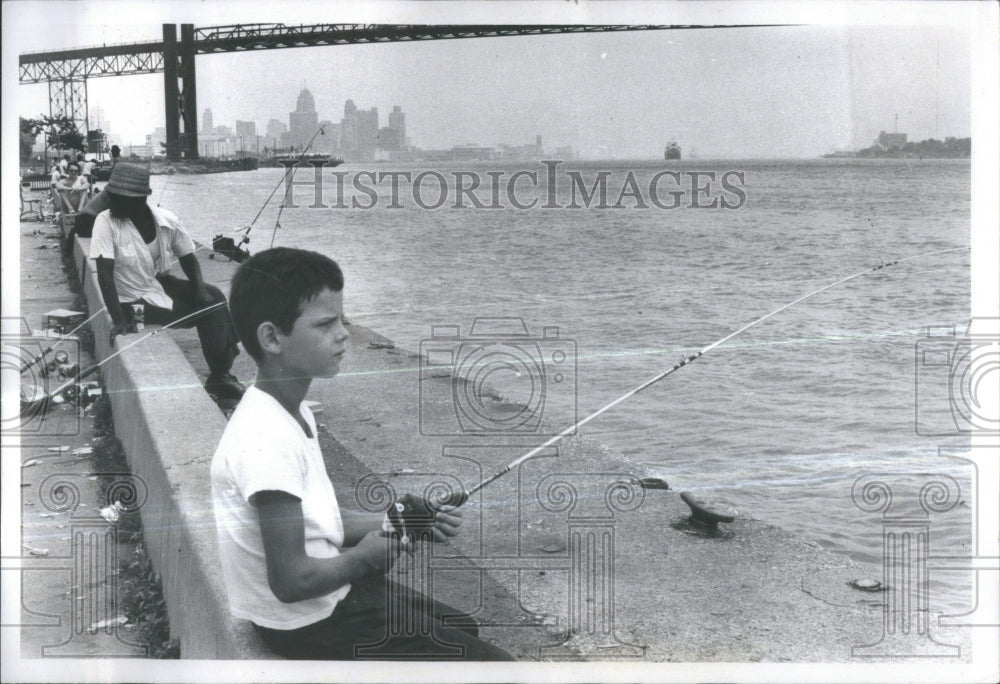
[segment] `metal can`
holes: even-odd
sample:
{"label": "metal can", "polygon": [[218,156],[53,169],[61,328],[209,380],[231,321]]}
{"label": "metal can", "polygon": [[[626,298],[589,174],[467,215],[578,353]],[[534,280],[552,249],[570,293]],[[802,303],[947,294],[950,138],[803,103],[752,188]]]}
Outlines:
{"label": "metal can", "polygon": [[135,325],[137,330],[144,330],[144,304],[131,304],[132,312],[132,321]]}

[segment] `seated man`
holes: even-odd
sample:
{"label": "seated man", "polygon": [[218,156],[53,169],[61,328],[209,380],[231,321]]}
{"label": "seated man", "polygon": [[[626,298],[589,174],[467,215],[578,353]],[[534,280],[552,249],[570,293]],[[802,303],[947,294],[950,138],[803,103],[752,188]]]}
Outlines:
{"label": "seated man", "polygon": [[78,162],[70,162],[67,167],[67,177],[59,180],[54,187],[61,203],[56,207],[61,211],[68,214],[75,214],[82,210],[89,197],[89,184],[80,174],[80,167]]}
{"label": "seated man", "polygon": [[[303,401],[314,378],[333,378],[339,371],[348,336],[343,320],[343,275],[337,264],[323,255],[298,249],[277,248],[258,253],[242,265],[232,280],[231,303],[244,347],[257,364],[257,379],[231,417],[211,463],[213,505],[230,608],[234,616],[252,621],[265,642],[278,653],[292,659],[347,660],[367,658],[423,659],[512,660],[507,652],[480,639],[476,624],[452,625],[444,617],[461,615],[458,610],[417,593],[390,592],[385,573],[401,551],[403,540],[385,529],[386,514],[341,512],[321,451],[314,416]],[[439,541],[456,534],[462,518],[459,509],[431,506],[419,498],[424,539]],[[428,626],[429,630],[399,630],[400,624]]]}
{"label": "seated man", "polygon": [[[145,166],[121,162],[115,167],[102,195],[106,195],[109,209],[100,213],[95,220],[90,248],[90,258],[96,260],[98,280],[105,304],[113,322],[111,337],[112,345],[116,335],[136,331],[132,315],[136,304],[144,308],[144,321],[153,324],[167,324],[216,304],[223,304],[181,323],[181,327],[197,326],[202,348],[210,373],[205,385],[209,393],[225,399],[240,399],[244,388],[230,372],[234,358],[239,353],[238,336],[222,292],[217,288],[204,282],[196,256],[194,243],[175,215],[162,209],[148,206],[146,199],[152,191],[149,185],[149,170]],[[167,274],[176,258],[186,276],[187,280]]]}

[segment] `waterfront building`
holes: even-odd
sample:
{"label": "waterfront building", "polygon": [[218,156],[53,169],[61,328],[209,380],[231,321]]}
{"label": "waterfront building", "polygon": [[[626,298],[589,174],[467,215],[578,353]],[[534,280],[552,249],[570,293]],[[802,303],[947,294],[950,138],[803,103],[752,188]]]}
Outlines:
{"label": "waterfront building", "polygon": [[393,109],[388,118],[388,128],[396,133],[400,148],[405,147],[407,143],[406,140],[406,131],[405,116],[400,105],[394,105]]}
{"label": "waterfront building", "polygon": [[542,159],[544,152],[541,135],[536,135],[535,144],[515,145],[499,144],[499,156],[505,159],[536,161]]}
{"label": "waterfront building", "polygon": [[345,159],[353,161],[369,161],[375,159],[375,151],[379,144],[379,120],[377,108],[373,107],[368,110],[359,110],[352,100],[346,100],[344,110],[344,116],[341,123],[340,136],[340,149]]}
{"label": "waterfront building", "polygon": [[165,127],[158,127],[150,134],[146,135],[146,146],[151,152],[151,156],[158,156],[165,155],[166,151],[166,131]]}
{"label": "waterfront building", "polygon": [[258,152],[259,142],[256,132],[256,122],[252,121],[245,121],[237,120],[235,126],[235,136],[238,141],[239,150],[241,155],[248,154],[255,154]]}
{"label": "waterfront building", "polygon": [[378,149],[385,151],[394,151],[402,149],[402,141],[399,130],[388,127],[384,127],[379,130],[377,139]]}
{"label": "waterfront building", "polygon": [[235,132],[238,137],[242,137],[248,140],[250,140],[256,137],[256,123],[253,121],[245,121],[237,120],[235,124]]}
{"label": "waterfront building", "polygon": [[341,128],[340,124],[336,124],[329,120],[324,120],[319,122],[318,126],[323,129],[323,133],[316,137],[310,151],[316,153],[337,154],[339,150]]}
{"label": "waterfront building", "polygon": [[878,139],[874,141],[873,145],[877,145],[884,150],[888,150],[894,148],[903,148],[907,143],[907,133],[888,133],[881,131]]}
{"label": "waterfront building", "polygon": [[202,122],[202,128],[201,133],[210,135],[215,133],[213,121],[212,109],[206,108],[203,113]]}
{"label": "waterfront building", "polygon": [[561,146],[556,148],[555,153],[555,159],[566,161],[575,160],[577,157],[575,150],[572,146]]}
{"label": "waterfront building", "polygon": [[453,146],[449,152],[450,159],[459,160],[486,160],[493,159],[496,155],[494,148],[473,143],[465,143],[467,144]]}

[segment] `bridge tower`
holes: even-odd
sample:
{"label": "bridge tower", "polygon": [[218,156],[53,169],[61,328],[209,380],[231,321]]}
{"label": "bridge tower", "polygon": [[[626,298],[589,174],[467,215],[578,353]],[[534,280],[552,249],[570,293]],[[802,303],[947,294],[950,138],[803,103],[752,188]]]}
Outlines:
{"label": "bridge tower", "polygon": [[70,74],[61,78],[48,81],[49,95],[50,117],[65,117],[72,121],[85,140],[89,129],[88,116],[87,78]]}
{"label": "bridge tower", "polygon": [[199,158],[197,131],[197,103],[196,92],[194,28],[193,24],[181,24],[181,40],[177,41],[177,27],[173,24],[163,24],[163,60],[165,95],[165,120],[167,155],[169,159],[178,160],[182,155],[189,160]]}

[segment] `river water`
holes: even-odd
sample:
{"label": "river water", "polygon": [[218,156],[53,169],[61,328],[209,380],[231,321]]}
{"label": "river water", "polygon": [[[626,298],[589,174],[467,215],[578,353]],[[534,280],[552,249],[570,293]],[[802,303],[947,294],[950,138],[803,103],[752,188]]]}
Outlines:
{"label": "river water", "polygon": [[[280,190],[251,230],[253,252],[273,244],[316,249],[338,260],[346,272],[346,316],[413,350],[429,348],[444,326],[460,326],[455,349],[470,337],[474,318],[521,318],[538,351],[537,377],[508,368],[488,377],[511,402],[535,403],[550,424],[569,425],[682,358],[808,292],[880,263],[952,248],[967,248],[970,241],[970,167],[967,160],[684,161],[680,162],[571,162],[549,167],[538,164],[343,165],[343,189],[328,168],[320,194],[326,208],[314,208],[314,187],[298,186],[275,231]],[[961,250],[916,259],[846,282],[778,314],[633,397],[581,429],[583,434],[659,471],[674,489],[697,490],[869,565],[880,578],[883,527],[879,512],[863,511],[852,499],[852,486],[867,473],[888,483],[898,497],[944,475],[955,479],[961,503],[929,517],[932,553],[969,555],[973,498],[967,438],[954,433],[950,410],[938,390],[947,386],[947,368],[922,366],[918,352],[950,340],[926,337],[927,326],[965,326],[971,308],[969,251]],[[198,240],[249,225],[282,176],[280,168],[254,172],[154,178],[153,201],[174,210]],[[940,572],[933,576],[932,610],[961,613],[970,608],[969,578]],[[412,182],[401,179],[393,203],[391,177],[378,184],[366,172],[410,171],[410,179],[427,170],[438,172],[450,188],[445,202],[437,210],[437,179],[426,173],[415,196]],[[607,203],[573,208],[572,172],[589,187],[603,176],[607,183]],[[478,209],[467,194],[457,208],[454,171],[464,171],[465,188],[478,179]],[[489,328],[496,340],[517,339],[517,321]],[[649,183],[663,169],[656,188],[661,209],[651,201]],[[524,174],[510,183],[516,171],[536,172],[537,187]],[[926,403],[920,428],[916,424],[916,402]],[[296,173],[297,181],[313,181],[312,169]],[[362,173],[361,190],[351,183]]]}

